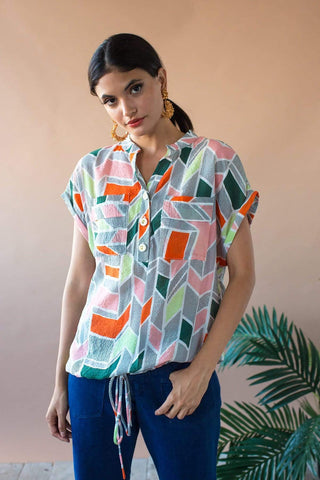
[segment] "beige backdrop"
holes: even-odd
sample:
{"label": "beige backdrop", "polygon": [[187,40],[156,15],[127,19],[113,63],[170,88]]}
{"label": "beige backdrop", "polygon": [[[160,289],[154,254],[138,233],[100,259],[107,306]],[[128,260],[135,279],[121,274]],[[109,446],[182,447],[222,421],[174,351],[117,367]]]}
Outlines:
{"label": "beige backdrop", "polygon": [[[156,5],[148,0],[116,2],[112,0],[1,0],[1,135],[2,163],[1,298],[2,324],[0,340],[1,392],[1,437],[0,462],[46,461],[71,459],[71,445],[63,444],[49,436],[44,417],[52,391],[58,340],[60,304],[70,253],[72,229],[72,218],[59,197],[78,159],[86,153],[111,142],[109,135],[111,125],[102,106],[89,93],[86,75],[88,62],[95,48],[109,35],[121,32],[135,33],[143,36],[155,46],[167,68],[169,96],[189,113],[194,123],[196,133],[225,141],[237,151],[245,166],[250,183],[261,193],[260,204],[252,228],[255,245],[257,283],[248,310],[265,304],[294,321],[319,345],[319,155],[320,4],[318,0],[163,0]],[[234,369],[220,374],[223,400],[253,399],[254,390],[247,383],[248,370]],[[135,456],[145,456],[147,452],[140,438]]]}

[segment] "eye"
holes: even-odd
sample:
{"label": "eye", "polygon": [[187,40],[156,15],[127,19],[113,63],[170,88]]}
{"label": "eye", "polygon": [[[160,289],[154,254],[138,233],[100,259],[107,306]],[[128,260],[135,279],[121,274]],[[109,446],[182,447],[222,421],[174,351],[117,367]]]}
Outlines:
{"label": "eye", "polygon": [[116,101],[116,99],[111,97],[112,98],[107,98],[107,99],[103,101],[103,105],[107,105],[111,107],[115,105]]}
{"label": "eye", "polygon": [[141,90],[143,85],[142,83],[137,83],[139,84],[135,84],[131,89],[131,92],[135,94],[138,93],[140,93]]}

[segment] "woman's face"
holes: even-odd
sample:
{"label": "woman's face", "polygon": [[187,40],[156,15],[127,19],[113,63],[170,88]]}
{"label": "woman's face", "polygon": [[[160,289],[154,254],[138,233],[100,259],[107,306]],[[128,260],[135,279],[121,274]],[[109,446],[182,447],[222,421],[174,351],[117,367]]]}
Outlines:
{"label": "woman's face", "polygon": [[[166,73],[164,69],[160,68],[157,77],[153,77],[143,69],[137,68],[127,72],[115,71],[105,74],[99,81],[95,89],[99,99],[103,104],[109,116],[132,135],[136,137],[147,134],[151,134],[154,130],[160,119],[163,108],[163,102],[161,93],[161,89],[166,86]],[[131,123],[136,120],[140,120],[135,123]]]}

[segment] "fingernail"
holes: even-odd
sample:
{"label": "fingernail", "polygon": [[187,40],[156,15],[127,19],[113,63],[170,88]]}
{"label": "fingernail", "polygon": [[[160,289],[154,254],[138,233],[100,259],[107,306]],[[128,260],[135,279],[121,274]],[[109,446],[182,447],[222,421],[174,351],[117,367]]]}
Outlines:
{"label": "fingernail", "polygon": [[61,435],[62,437],[66,437],[66,432],[62,432]]}

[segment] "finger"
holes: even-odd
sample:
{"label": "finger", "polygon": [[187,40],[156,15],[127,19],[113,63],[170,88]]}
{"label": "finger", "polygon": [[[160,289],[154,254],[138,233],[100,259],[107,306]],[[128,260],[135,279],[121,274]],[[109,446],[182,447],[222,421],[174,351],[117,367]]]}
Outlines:
{"label": "finger", "polygon": [[68,433],[66,427],[66,420],[65,416],[61,414],[61,415],[58,416],[58,429],[62,440],[69,441]]}
{"label": "finger", "polygon": [[165,414],[172,408],[173,404],[173,403],[170,393],[169,395],[163,404],[156,410],[155,411],[155,415],[160,415]]}
{"label": "finger", "polygon": [[177,418],[180,420],[184,419],[187,415],[189,415],[190,410],[188,409],[182,409],[182,411],[181,409],[177,415]]}
{"label": "finger", "polygon": [[165,414],[168,418],[172,419],[180,412],[181,406],[175,405],[173,405],[171,409],[166,413]]}
{"label": "finger", "polygon": [[49,429],[51,434],[54,436],[55,435],[59,432],[57,424],[56,418],[48,418],[47,420]]}
{"label": "finger", "polygon": [[70,423],[66,418],[66,426],[69,431],[72,431],[72,428]]}
{"label": "finger", "polygon": [[65,442],[69,441],[68,438],[62,437],[59,430],[58,426],[58,422],[57,417],[49,417],[47,420],[50,432],[52,436],[62,441],[66,441]]}

